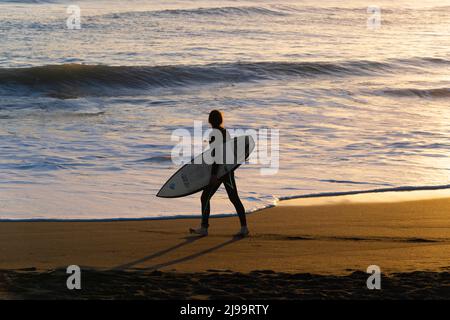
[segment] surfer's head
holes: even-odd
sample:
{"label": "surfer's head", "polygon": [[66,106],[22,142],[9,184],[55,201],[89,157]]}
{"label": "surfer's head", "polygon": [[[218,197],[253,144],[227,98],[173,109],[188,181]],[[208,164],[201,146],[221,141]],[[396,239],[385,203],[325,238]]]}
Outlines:
{"label": "surfer's head", "polygon": [[209,115],[209,119],[208,120],[212,127],[214,128],[218,128],[222,126],[223,121],[223,117],[222,113],[218,110],[212,110]]}

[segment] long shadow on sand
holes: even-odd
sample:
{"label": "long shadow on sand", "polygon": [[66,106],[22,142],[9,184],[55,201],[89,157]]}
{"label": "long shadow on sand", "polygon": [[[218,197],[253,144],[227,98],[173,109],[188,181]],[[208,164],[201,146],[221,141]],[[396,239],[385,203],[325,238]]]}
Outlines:
{"label": "long shadow on sand", "polygon": [[117,266],[111,269],[112,270],[121,270],[129,268],[133,266],[144,262],[164,255],[170,252],[180,248],[196,241],[202,238],[202,236],[189,236],[184,238],[184,241],[176,245],[144,257],[140,259],[135,260],[125,264]]}
{"label": "long shadow on sand", "polygon": [[161,268],[173,265],[191,260],[212,252],[226,246],[243,239],[242,237],[233,237],[233,238],[215,246],[201,251],[197,253],[192,254],[185,257],[176,259],[165,263],[154,265],[147,268],[142,269],[148,271],[157,270]]}
{"label": "long shadow on sand", "polygon": [[[233,237],[233,238],[215,246],[190,255],[160,264],[154,265],[140,270],[144,271],[148,271],[155,270],[165,267],[191,260],[212,252],[226,246],[238,241],[242,239],[242,237]],[[202,238],[202,236],[195,236],[191,237],[186,237],[184,241],[176,245],[152,254],[134,261],[112,268],[112,270],[123,270],[129,268],[133,266],[161,256],[175,250],[194,242]]]}

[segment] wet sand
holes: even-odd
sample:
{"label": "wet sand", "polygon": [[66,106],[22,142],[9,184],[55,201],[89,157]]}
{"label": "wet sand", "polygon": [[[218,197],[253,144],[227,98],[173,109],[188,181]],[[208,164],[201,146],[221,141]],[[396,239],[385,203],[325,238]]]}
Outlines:
{"label": "wet sand", "polygon": [[[288,299],[303,298],[450,298],[450,198],[397,201],[353,201],[360,196],[348,196],[344,201],[322,198],[320,203],[308,203],[300,199],[282,202],[276,207],[249,214],[248,219],[251,236],[243,239],[231,237],[238,229],[238,217],[211,219],[210,236],[202,238],[187,235],[188,228],[199,224],[197,219],[97,222],[0,222],[0,298],[144,298],[153,299],[188,298],[284,298]],[[75,295],[65,287],[65,268],[73,264],[81,266],[86,287]],[[366,289],[366,270],[369,265],[379,265],[383,275],[383,289],[376,292]]]}

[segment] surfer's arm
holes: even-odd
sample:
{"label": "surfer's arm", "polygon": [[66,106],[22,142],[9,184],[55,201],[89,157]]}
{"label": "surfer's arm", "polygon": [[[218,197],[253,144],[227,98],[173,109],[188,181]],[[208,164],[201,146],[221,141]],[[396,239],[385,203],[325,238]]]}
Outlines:
{"label": "surfer's arm", "polygon": [[218,171],[218,164],[215,163],[215,161],[212,165],[211,174],[211,176],[217,175]]}
{"label": "surfer's arm", "polygon": [[[216,181],[217,179],[218,165],[215,161],[212,165],[211,172],[211,181],[209,182],[213,182],[213,181],[214,176]],[[209,141],[210,146],[213,146],[213,141],[214,143],[215,138],[212,134],[211,136],[210,134]],[[214,157],[215,152],[214,150],[212,154]]]}
{"label": "surfer's arm", "polygon": [[214,184],[217,183],[218,178],[217,177],[218,168],[218,164],[216,164],[215,161],[212,165],[211,172],[210,184]]}
{"label": "surfer's arm", "polygon": [[218,179],[217,175],[211,175],[210,182],[208,183],[212,186],[213,186],[219,183],[219,179]]}
{"label": "surfer's arm", "polygon": [[[214,185],[218,183],[217,173],[218,173],[219,166],[215,161],[212,165],[211,172],[210,185]],[[215,140],[215,136],[214,135],[210,135],[209,142],[210,146],[214,146],[213,144]],[[212,155],[215,156],[215,151],[213,151]]]}

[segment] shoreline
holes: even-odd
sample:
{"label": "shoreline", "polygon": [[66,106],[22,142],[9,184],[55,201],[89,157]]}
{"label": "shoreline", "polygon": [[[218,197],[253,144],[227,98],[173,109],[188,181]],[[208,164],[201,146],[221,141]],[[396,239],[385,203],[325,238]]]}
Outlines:
{"label": "shoreline", "polygon": [[[321,205],[333,203],[339,203],[341,199],[350,202],[369,203],[376,202],[380,203],[434,199],[440,199],[450,197],[450,185],[438,185],[434,186],[408,186],[362,190],[338,192],[332,192],[316,193],[292,196],[286,196],[275,199],[273,204],[269,204],[263,207],[255,209],[245,213],[249,215],[278,206],[289,205],[301,206],[306,205]],[[79,219],[38,218],[22,219],[0,219],[0,223],[19,222],[115,222],[138,221],[178,220],[191,219],[199,219],[201,215],[185,215],[133,218],[101,218],[97,219],[93,218]],[[225,213],[223,214],[212,214],[210,219],[235,217],[235,213]],[[385,198],[380,199],[381,195]]]}

